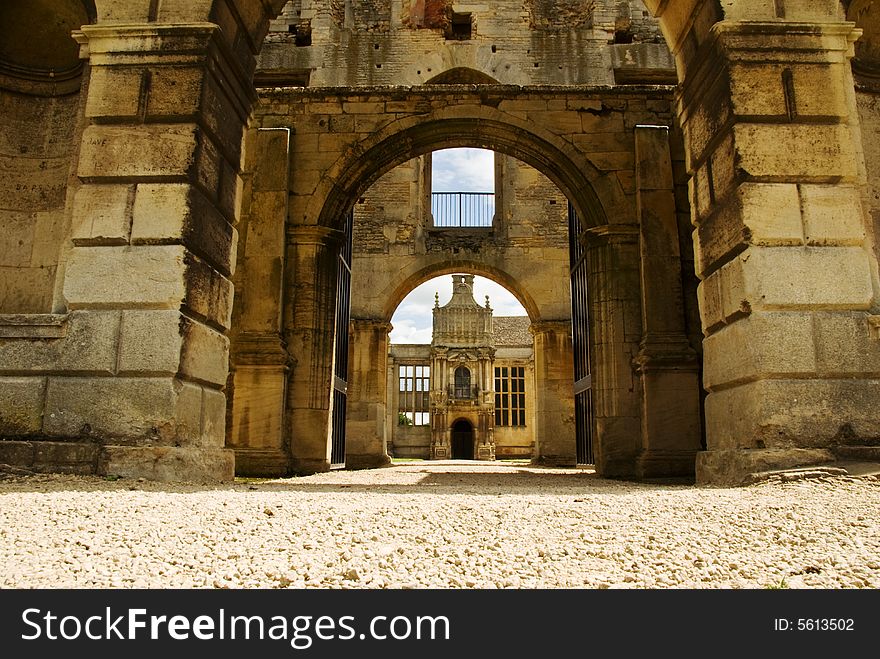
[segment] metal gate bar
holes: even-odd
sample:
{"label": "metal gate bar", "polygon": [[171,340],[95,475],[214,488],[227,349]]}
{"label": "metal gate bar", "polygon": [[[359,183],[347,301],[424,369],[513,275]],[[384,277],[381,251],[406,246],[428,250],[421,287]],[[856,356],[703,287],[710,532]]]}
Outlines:
{"label": "metal gate bar", "polygon": [[344,236],[338,258],[335,357],[332,426],[331,457],[331,468],[341,468],[345,466],[345,435],[348,379],[350,309],[351,303],[351,273],[353,209],[345,217]]}
{"label": "metal gate bar", "polygon": [[573,206],[569,203],[569,221],[571,292],[574,361],[576,438],[577,444],[577,464],[594,464],[593,437],[593,417],[592,382],[590,362],[589,301],[586,249],[579,239],[583,232],[583,227]]}

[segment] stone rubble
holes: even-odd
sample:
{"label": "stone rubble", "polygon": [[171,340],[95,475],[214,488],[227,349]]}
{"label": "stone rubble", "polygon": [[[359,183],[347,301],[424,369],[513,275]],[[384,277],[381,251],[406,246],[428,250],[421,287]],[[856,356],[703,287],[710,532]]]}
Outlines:
{"label": "stone rubble", "polygon": [[832,477],[727,488],[621,482],[602,479],[587,470],[538,469],[522,463],[413,462],[379,470],[329,473],[287,480],[241,481],[225,486],[167,485],[140,480],[50,475],[8,476],[0,485],[0,587],[236,588],[880,588],[880,481],[875,477]]}

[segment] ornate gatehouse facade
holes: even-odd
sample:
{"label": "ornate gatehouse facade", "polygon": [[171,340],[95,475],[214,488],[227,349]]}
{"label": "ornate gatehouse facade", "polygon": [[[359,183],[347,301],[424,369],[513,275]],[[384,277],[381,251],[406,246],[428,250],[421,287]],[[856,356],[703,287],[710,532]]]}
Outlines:
{"label": "ornate gatehouse facade", "polygon": [[389,454],[393,456],[444,459],[494,460],[498,457],[534,457],[534,363],[528,317],[522,316],[494,317],[487,297],[485,306],[478,305],[473,295],[474,275],[453,275],[453,296],[442,308],[437,301],[433,313],[432,343],[428,345],[390,344],[388,419]]}
{"label": "ornate gatehouse facade", "polygon": [[[880,430],[880,271],[876,239],[880,221],[880,24],[877,0],[507,0],[475,5],[443,0],[202,0],[6,0],[0,9],[0,355],[0,462],[36,469],[168,479],[226,481],[236,474],[284,474],[388,464],[388,325],[394,308],[413,287],[438,275],[465,272],[490,276],[513,292],[529,313],[534,361],[533,456],[546,464],[575,465],[578,437],[589,436],[600,475],[635,478],[691,473],[701,482],[744,482],[752,472],[877,453]],[[449,232],[420,211],[422,162],[438,149],[466,146],[496,151],[502,183],[495,191],[521,210],[497,214],[490,227]]]}

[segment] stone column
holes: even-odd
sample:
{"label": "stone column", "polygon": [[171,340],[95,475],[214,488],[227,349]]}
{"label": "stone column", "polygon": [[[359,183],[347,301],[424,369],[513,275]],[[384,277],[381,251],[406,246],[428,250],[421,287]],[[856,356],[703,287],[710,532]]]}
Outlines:
{"label": "stone column", "polygon": [[230,386],[231,421],[226,445],[236,451],[236,474],[253,476],[280,476],[287,473],[289,458],[284,427],[286,387],[291,363],[281,332],[288,188],[290,131],[286,129],[264,129],[250,132],[246,141],[245,192],[242,204],[241,231],[237,269],[234,281],[236,288],[232,336],[232,370]]}
{"label": "stone column", "polygon": [[530,331],[534,337],[536,416],[535,434],[536,450],[535,462],[555,466],[576,466],[576,443],[574,409],[574,370],[570,321],[542,321],[531,324]]}
{"label": "stone column", "polygon": [[387,391],[386,386],[390,323],[371,319],[352,319],[350,337],[349,386],[348,391],[346,433],[346,467],[350,469],[370,468],[386,466],[391,463],[386,448]]}
{"label": "stone column", "polygon": [[91,319],[114,337],[107,354],[114,356],[111,370],[98,372],[71,364],[68,372],[49,378],[46,394],[46,435],[95,439],[103,446],[96,466],[99,473],[167,480],[229,480],[233,474],[233,453],[224,449],[228,342],[225,334],[230,326],[233,260],[241,136],[254,96],[248,74],[223,41],[218,26],[206,23],[165,25],[85,25],[79,38],[90,58],[91,69],[84,131],[77,174],[81,181],[72,212],[72,243],[61,292],[70,314]]}
{"label": "stone column", "polygon": [[288,384],[287,409],[287,428],[292,470],[297,473],[312,473],[329,470],[331,454],[331,414],[335,336],[337,261],[343,233],[326,227],[312,226],[288,226],[287,279],[286,294],[288,298],[284,327],[284,334],[288,349],[295,362]]}
{"label": "stone column", "polygon": [[693,476],[696,453],[700,450],[701,428],[699,393],[699,369],[696,355],[687,338],[682,290],[682,267],[668,128],[637,126],[635,132],[637,207],[640,224],[639,244],[640,250],[642,338],[639,352],[634,361],[641,383],[642,406],[641,423],[642,448],[637,469],[639,477]]}
{"label": "stone column", "polygon": [[683,83],[680,110],[692,174],[691,197],[696,229],[700,303],[704,334],[704,384],[709,393],[706,402],[707,450],[697,457],[697,480],[704,482],[741,482],[752,472],[831,460],[833,443],[880,437],[880,343],[872,330],[872,310],[877,308],[877,263],[871,251],[860,196],[864,167],[857,143],[858,122],[849,60],[855,36],[851,23],[724,22],[715,26]]}
{"label": "stone column", "polygon": [[642,334],[638,227],[626,224],[610,224],[587,230],[591,327],[592,385],[595,422],[594,447],[595,460],[598,473],[610,477],[638,477],[637,461],[641,450],[641,407],[638,384],[633,369],[633,359],[638,352]]}

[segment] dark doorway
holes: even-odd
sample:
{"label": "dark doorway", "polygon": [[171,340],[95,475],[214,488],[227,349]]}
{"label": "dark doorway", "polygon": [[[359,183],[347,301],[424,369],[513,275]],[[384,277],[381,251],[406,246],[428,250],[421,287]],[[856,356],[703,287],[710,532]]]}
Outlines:
{"label": "dark doorway", "polygon": [[474,434],[472,425],[469,421],[461,419],[455,422],[452,428],[452,459],[474,460]]}

